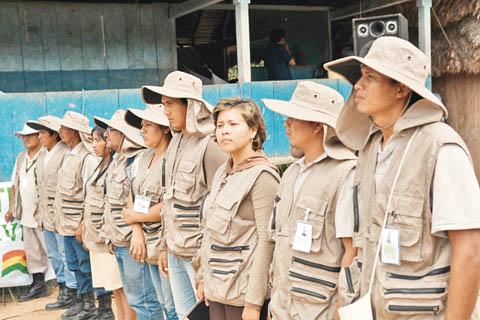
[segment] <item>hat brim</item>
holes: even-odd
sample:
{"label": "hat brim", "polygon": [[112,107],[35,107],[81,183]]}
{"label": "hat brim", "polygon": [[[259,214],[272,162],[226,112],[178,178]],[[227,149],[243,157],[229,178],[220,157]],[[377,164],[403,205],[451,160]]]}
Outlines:
{"label": "hat brim", "polygon": [[38,134],[38,132],[31,132],[17,131],[16,133],[15,131],[15,136],[19,137],[24,136],[36,134]]}
{"label": "hat brim", "polygon": [[181,99],[183,98],[186,99],[191,99],[195,100],[200,101],[205,104],[205,105],[210,112],[212,112],[214,107],[208,103],[208,102],[201,98],[196,97],[189,92],[174,89],[166,87],[154,86],[141,86],[141,95],[144,102],[148,104],[162,104],[161,97],[164,96]]}
{"label": "hat brim", "polygon": [[60,121],[60,125],[71,129],[74,130],[85,133],[90,134],[92,130],[93,129],[88,126],[83,126],[77,123],[78,122],[71,121],[67,119],[61,119]]}
{"label": "hat brim", "polygon": [[167,117],[163,113],[157,112],[153,112],[148,110],[134,109],[127,109],[125,116],[125,121],[130,125],[136,128],[140,129],[142,120],[146,120],[157,124],[165,127],[169,127],[169,122]]}
{"label": "hat brim", "polygon": [[59,128],[55,128],[52,126],[45,125],[37,121],[26,121],[27,125],[33,129],[38,130],[50,130],[56,132],[60,131],[59,130]]}
{"label": "hat brim", "polygon": [[143,147],[146,147],[143,137],[136,127],[135,128],[128,124],[124,121],[120,121],[110,120],[104,118],[98,117],[94,117],[95,124],[102,128],[106,129],[110,127],[120,132],[133,142]]}
{"label": "hat brim", "polygon": [[322,123],[327,125],[335,129],[336,123],[336,117],[326,113],[309,109],[288,101],[272,99],[261,99],[267,108],[276,113],[292,118],[305,121],[316,122]]}
{"label": "hat brim", "polygon": [[448,110],[444,105],[426,86],[396,71],[389,66],[374,60],[355,56],[351,56],[325,63],[324,67],[327,71],[331,71],[337,73],[348,81],[353,85],[360,79],[361,75],[360,66],[365,65],[382,74],[405,85],[420,96],[430,101],[442,109],[445,118],[448,118]]}

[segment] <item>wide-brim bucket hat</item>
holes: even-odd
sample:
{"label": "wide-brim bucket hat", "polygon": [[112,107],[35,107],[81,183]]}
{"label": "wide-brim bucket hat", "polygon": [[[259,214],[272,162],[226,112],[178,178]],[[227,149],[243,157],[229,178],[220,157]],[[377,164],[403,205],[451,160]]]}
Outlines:
{"label": "wide-brim bucket hat", "polygon": [[105,129],[109,127],[119,131],[126,137],[134,143],[142,147],[146,147],[144,143],[143,137],[140,130],[129,125],[125,120],[126,109],[119,109],[121,110],[116,110],[111,119],[107,119],[100,117],[93,117],[96,125]]}
{"label": "wide-brim bucket hat", "polygon": [[135,109],[131,108],[127,109],[125,116],[125,121],[130,125],[136,128],[140,129],[142,120],[146,120],[165,127],[169,127],[169,121],[164,112],[164,106],[160,104],[161,105],[147,105],[144,110],[140,109]]}
{"label": "wide-brim bucket hat", "polygon": [[55,116],[54,116],[49,115],[38,118],[38,120],[31,120],[26,122],[28,126],[36,130],[49,130],[53,131],[58,132],[61,126],[61,119]]}
{"label": "wide-brim bucket hat", "polygon": [[38,132],[37,130],[31,127],[26,123],[30,122],[28,120],[23,126],[22,130],[20,131],[15,132],[15,134],[17,137],[29,135],[33,134],[37,134]]}
{"label": "wide-brim bucket hat", "polygon": [[74,130],[88,134],[90,134],[92,129],[92,128],[89,127],[89,121],[87,117],[82,114],[72,111],[66,111],[62,119],[60,119],[60,125],[71,129]]}
{"label": "wide-brim bucket hat", "polygon": [[202,81],[198,78],[190,74],[180,71],[174,71],[167,75],[164,81],[164,86],[141,86],[141,95],[146,104],[161,104],[161,96],[167,96],[173,98],[183,98],[196,100],[202,102],[209,111],[212,112],[213,106],[203,99],[202,95],[203,89]]}

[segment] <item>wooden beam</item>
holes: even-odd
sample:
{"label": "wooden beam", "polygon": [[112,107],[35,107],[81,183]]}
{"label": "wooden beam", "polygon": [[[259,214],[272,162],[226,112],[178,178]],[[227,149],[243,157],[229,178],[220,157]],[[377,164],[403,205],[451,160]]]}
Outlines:
{"label": "wooden beam", "polygon": [[331,12],[331,20],[332,22],[349,18],[357,17],[363,14],[372,12],[398,5],[409,2],[413,2],[415,0],[399,0],[395,1],[379,0],[367,0],[362,2],[364,3],[360,9],[358,5],[348,6],[342,7]]}
{"label": "wooden beam", "polygon": [[250,0],[233,0],[235,7],[236,32],[237,52],[238,79],[239,83],[251,82],[251,73],[250,50],[249,22],[249,6]]}
{"label": "wooden beam", "polygon": [[169,7],[169,18],[175,19],[188,14],[202,9],[223,1],[224,0],[189,0],[178,4],[171,4]]}
{"label": "wooden beam", "polygon": [[[266,10],[289,11],[305,11],[309,12],[314,11],[328,11],[332,7],[324,6],[305,6],[299,5],[301,6],[291,5],[250,5],[248,10]],[[217,4],[209,7],[208,10],[235,10],[234,5],[230,4]]]}

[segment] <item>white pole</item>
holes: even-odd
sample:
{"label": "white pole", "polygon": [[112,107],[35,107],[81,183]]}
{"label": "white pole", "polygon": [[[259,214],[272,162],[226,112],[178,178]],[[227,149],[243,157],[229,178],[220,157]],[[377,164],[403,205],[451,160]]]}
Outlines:
{"label": "white pole", "polygon": [[[431,14],[432,0],[417,0],[416,3],[418,10],[418,32],[419,48],[424,52],[428,59],[429,63],[429,68],[431,71]],[[431,88],[431,79],[430,77],[427,85]]]}
{"label": "white pole", "polygon": [[249,25],[249,15],[248,6],[251,0],[234,0],[233,3],[235,6],[236,30],[237,56],[238,73],[238,77],[239,83],[251,82],[250,46]]}

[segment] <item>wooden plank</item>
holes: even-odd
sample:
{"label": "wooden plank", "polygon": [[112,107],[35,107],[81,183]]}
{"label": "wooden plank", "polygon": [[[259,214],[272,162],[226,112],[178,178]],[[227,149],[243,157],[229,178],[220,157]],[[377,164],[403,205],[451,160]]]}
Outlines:
{"label": "wooden plank", "polygon": [[10,181],[11,173],[13,169],[15,159],[14,146],[14,141],[15,137],[13,133],[13,123],[11,102],[9,94],[0,93],[0,119],[2,123],[2,130],[0,130],[0,159],[3,159],[0,163],[0,181]]}
{"label": "wooden plank", "polygon": [[224,1],[222,0],[190,0],[177,4],[171,4],[169,11],[169,18],[175,19],[188,14],[202,9],[212,5]]}
{"label": "wooden plank", "polygon": [[41,17],[42,29],[42,36],[43,50],[45,69],[45,77],[46,91],[58,91],[62,89],[61,66],[60,52],[58,40],[57,17],[57,13],[56,9],[57,3],[51,2],[43,2],[38,4],[40,8],[38,13]]}
{"label": "wooden plank", "polygon": [[144,51],[142,33],[141,27],[140,6],[135,4],[130,4],[125,6],[125,16],[126,38],[126,43],[128,55],[128,69],[144,69]]}
{"label": "wooden plank", "polygon": [[154,20],[158,63],[157,61],[158,69],[165,69],[169,70],[176,69],[177,65],[176,46],[175,20],[168,17],[168,4],[162,3],[153,3]]}
{"label": "wooden plank", "polygon": [[150,4],[146,5],[141,3],[140,8],[141,36],[143,43],[144,67],[147,68],[156,69],[158,65],[157,55],[157,51],[155,39],[155,28],[153,6]]}
{"label": "wooden plank", "polygon": [[0,7],[0,21],[2,22],[2,26],[0,29],[0,71],[3,72],[14,71],[19,72],[23,72],[23,61],[18,57],[22,57],[21,48],[21,44],[19,32],[19,23],[17,11],[17,3],[3,3]]}
{"label": "wooden plank", "polygon": [[128,69],[128,59],[126,41],[125,11],[124,6],[120,6],[111,4],[104,4],[105,33],[107,49],[107,66],[110,70],[114,69],[121,70]]}

